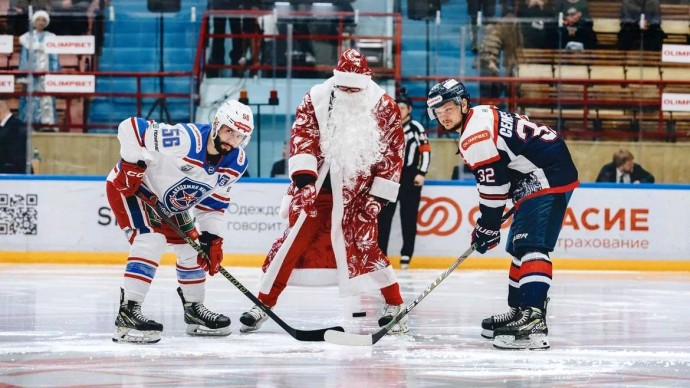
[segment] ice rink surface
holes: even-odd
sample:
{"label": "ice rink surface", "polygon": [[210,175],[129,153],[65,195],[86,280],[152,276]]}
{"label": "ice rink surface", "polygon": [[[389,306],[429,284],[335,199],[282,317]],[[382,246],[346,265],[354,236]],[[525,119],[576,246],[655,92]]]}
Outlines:
{"label": "ice rink surface", "polygon": [[[173,266],[160,267],[142,312],[165,325],[161,342],[151,345],[116,344],[111,341],[124,266],[4,265],[0,266],[0,386],[151,386],[338,387],[526,387],[531,386],[690,387],[690,275],[686,273],[586,272],[555,271],[548,314],[551,349],[546,351],[500,351],[480,337],[482,318],[506,310],[507,271],[458,271],[450,276],[411,312],[409,336],[387,336],[372,347],[347,347],[319,342],[298,342],[269,320],[260,332],[240,335],[238,317],[253,304],[220,274],[207,280],[206,306],[231,317],[233,333],[229,337],[201,338],[186,335]],[[383,302],[377,294],[353,299],[339,299],[336,288],[288,288],[274,311],[291,326],[306,330],[341,325],[349,332],[370,333],[377,330],[376,317]],[[412,301],[441,273],[442,269],[397,271],[406,302]],[[246,286],[255,292],[259,268],[226,268]],[[363,318],[351,318],[359,303],[368,314]]]}

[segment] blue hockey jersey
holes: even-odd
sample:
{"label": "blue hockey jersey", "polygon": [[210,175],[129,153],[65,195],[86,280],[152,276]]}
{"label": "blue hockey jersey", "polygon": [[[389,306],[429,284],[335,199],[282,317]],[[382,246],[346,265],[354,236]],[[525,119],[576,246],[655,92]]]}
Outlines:
{"label": "blue hockey jersey", "polygon": [[459,142],[459,152],[474,173],[479,193],[482,216],[488,215],[494,225],[500,218],[508,198],[512,199],[516,206],[528,198],[549,193],[560,193],[570,191],[579,185],[577,170],[565,143],[554,130],[545,125],[530,121],[527,116],[501,111],[494,106],[482,105],[470,109],[464,123]]}

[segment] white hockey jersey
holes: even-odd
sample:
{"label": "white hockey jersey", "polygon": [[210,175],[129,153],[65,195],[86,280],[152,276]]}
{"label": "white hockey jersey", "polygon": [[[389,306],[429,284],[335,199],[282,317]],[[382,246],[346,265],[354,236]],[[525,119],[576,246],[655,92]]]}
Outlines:
{"label": "white hockey jersey", "polygon": [[[132,117],[119,124],[118,137],[121,146],[120,153],[124,160],[135,163],[139,160],[146,161],[147,167],[140,190],[148,195],[155,194],[165,209],[172,213],[180,213],[192,209],[201,229],[217,235],[221,233],[223,215],[230,202],[229,193],[231,186],[246,170],[248,163],[244,150],[238,147],[228,154],[221,157],[216,165],[209,164],[206,157],[208,140],[211,130],[211,124],[182,123],[173,125]],[[112,181],[121,167],[119,162],[106,179]]]}

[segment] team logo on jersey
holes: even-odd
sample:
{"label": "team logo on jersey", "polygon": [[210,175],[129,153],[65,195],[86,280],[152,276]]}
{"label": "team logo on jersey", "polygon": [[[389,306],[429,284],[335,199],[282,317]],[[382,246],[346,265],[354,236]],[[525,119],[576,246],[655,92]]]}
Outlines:
{"label": "team logo on jersey", "polygon": [[220,175],[218,179],[218,186],[224,186],[230,183],[231,182],[231,178],[227,175],[223,174],[224,175]]}
{"label": "team logo on jersey", "polygon": [[193,180],[189,178],[185,178],[172,186],[165,194],[165,201],[168,208],[175,212],[186,210],[197,204],[211,188],[210,186]]}
{"label": "team logo on jersey", "polygon": [[208,174],[212,174],[214,173],[216,169],[215,166],[211,165],[210,164],[207,168],[207,172]]}
{"label": "team logo on jersey", "polygon": [[488,130],[483,130],[475,134],[471,135],[466,139],[462,141],[461,146],[462,150],[466,151],[470,146],[474,144],[485,140],[489,140],[490,138],[490,134]]}
{"label": "team logo on jersey", "polygon": [[193,165],[187,164],[180,167],[180,171],[185,172],[191,171],[194,167]]}

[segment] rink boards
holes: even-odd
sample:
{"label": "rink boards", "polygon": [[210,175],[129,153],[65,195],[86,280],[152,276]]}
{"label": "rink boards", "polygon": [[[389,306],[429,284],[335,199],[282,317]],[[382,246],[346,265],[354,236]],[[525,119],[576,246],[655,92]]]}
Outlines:
{"label": "rink boards", "polygon": [[[686,205],[690,194],[690,185],[640,185],[584,184],[573,195],[553,258],[557,267],[563,269],[605,269],[690,270],[690,208]],[[126,261],[128,247],[124,235],[115,223],[104,192],[104,177],[18,176],[0,176],[0,262],[89,263],[118,263]],[[469,245],[470,232],[478,215],[476,186],[469,182],[436,181],[427,183],[422,192],[413,268],[445,268]],[[288,223],[277,214],[288,181],[256,178],[242,180],[231,189],[231,204],[225,216],[224,239],[227,265],[259,266],[274,240],[283,232]],[[482,256],[476,255],[463,264],[462,268],[506,268],[509,260],[504,250],[497,248]],[[399,219],[396,214],[388,252],[392,258],[398,256],[401,243]],[[505,245],[508,225],[504,225],[501,247]],[[172,264],[172,256],[166,255],[162,262]]]}

